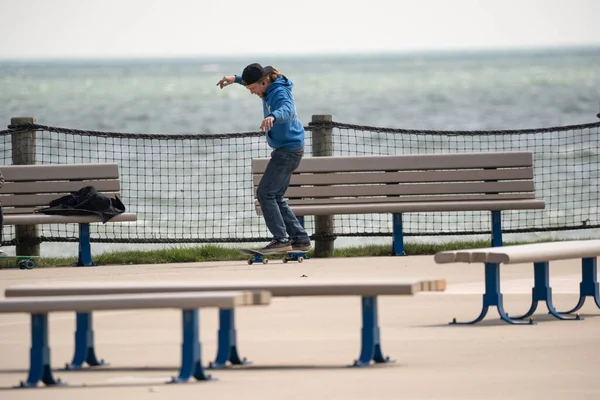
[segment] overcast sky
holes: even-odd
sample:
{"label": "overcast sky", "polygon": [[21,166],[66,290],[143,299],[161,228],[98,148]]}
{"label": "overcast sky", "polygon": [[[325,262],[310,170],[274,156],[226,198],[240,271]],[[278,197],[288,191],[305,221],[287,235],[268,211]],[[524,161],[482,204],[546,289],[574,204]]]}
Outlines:
{"label": "overcast sky", "polygon": [[0,59],[52,58],[193,57],[214,55],[384,52],[565,46],[580,45],[600,45],[600,0],[370,0],[364,1],[336,0],[23,0],[0,0]]}

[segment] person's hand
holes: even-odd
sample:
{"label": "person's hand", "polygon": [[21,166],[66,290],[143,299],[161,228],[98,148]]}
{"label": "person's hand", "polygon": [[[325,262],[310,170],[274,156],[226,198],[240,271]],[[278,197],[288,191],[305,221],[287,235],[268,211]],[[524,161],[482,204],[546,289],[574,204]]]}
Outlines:
{"label": "person's hand", "polygon": [[222,89],[227,86],[231,84],[235,83],[235,76],[225,76],[217,83],[217,87],[218,86]]}
{"label": "person's hand", "polygon": [[275,121],[275,118],[271,116],[268,117],[262,120],[260,127],[261,131],[266,132],[267,132],[272,128]]}

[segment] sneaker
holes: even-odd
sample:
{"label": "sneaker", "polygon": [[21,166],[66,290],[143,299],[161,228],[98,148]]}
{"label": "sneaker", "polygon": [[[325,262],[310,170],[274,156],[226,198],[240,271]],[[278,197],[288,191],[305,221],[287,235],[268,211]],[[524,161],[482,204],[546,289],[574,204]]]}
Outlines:
{"label": "sneaker", "polygon": [[311,242],[309,241],[305,241],[307,242],[292,242],[292,249],[293,251],[297,251],[306,252],[312,249]]}
{"label": "sneaker", "polygon": [[290,243],[290,241],[283,242],[276,240],[272,240],[268,245],[258,251],[264,254],[277,253],[284,253],[290,251],[292,251],[292,247]]}

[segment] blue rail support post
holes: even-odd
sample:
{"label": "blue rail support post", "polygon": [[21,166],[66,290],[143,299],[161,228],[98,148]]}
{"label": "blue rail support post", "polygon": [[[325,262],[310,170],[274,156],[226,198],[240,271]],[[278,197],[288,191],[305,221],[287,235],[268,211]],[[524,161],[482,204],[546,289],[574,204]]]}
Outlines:
{"label": "blue rail support post", "polygon": [[212,380],[211,376],[204,373],[202,365],[201,350],[201,346],[199,338],[199,313],[196,308],[191,310],[182,310],[182,330],[183,334],[182,353],[182,360],[179,375],[171,379],[170,383],[183,383],[188,381],[193,377],[197,380]]}
{"label": "blue rail support post", "polygon": [[[485,292],[483,296],[483,303],[480,315],[472,321],[466,322],[457,322],[455,318],[450,324],[474,324],[483,320],[487,313],[490,306],[496,306],[501,319],[508,323],[518,325],[535,324],[534,320],[526,321],[517,321],[509,317],[504,310],[503,303],[503,296],[500,287],[500,265],[497,263],[485,263]],[[491,211],[492,227],[492,247],[502,247],[501,211]]]}
{"label": "blue rail support post", "polygon": [[401,213],[393,213],[393,232],[392,255],[395,256],[406,256],[404,244],[403,229],[403,222]]}
{"label": "blue rail support post", "polygon": [[232,365],[241,365],[252,363],[245,358],[242,359],[239,355],[237,348],[237,333],[235,327],[235,313],[234,309],[219,309],[218,349],[215,361],[209,364],[209,368],[214,369],[224,369],[229,361]]}
{"label": "blue rail support post", "polygon": [[359,359],[354,361],[353,366],[360,367],[369,366],[372,360],[376,363],[386,363],[395,361],[383,355],[381,344],[380,329],[378,323],[378,300],[376,296],[363,296],[361,300],[362,312],[361,350]]}
{"label": "blue rail support post", "polygon": [[593,297],[594,301],[598,308],[600,308],[600,293],[597,275],[597,257],[582,258],[582,279],[580,283],[580,296],[577,304],[573,309],[564,312],[560,312],[560,314],[568,314],[579,310],[584,304],[587,297]]}
{"label": "blue rail support post", "polygon": [[31,314],[31,341],[32,345],[30,351],[30,364],[28,376],[26,382],[20,382],[19,388],[29,388],[36,387],[40,379],[46,386],[61,385],[65,384],[58,379],[55,379],[52,373],[51,366],[51,356],[49,344],[48,314]]}
{"label": "blue rail support post", "polygon": [[90,223],[79,223],[79,239],[78,266],[95,266],[92,260],[91,251]]}
{"label": "blue rail support post", "polygon": [[105,366],[109,364],[104,362],[104,360],[99,360],[96,355],[95,350],[95,342],[94,337],[92,312],[82,312],[76,314],[75,350],[71,363],[65,366],[65,370],[75,370],[83,368],[83,364],[86,363],[90,366]]}

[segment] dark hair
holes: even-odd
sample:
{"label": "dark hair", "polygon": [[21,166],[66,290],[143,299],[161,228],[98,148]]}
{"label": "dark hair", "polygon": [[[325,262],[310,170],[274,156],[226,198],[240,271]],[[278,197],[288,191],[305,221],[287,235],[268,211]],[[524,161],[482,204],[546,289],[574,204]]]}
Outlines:
{"label": "dark hair", "polygon": [[273,82],[280,77],[284,75],[276,68],[274,66],[273,69],[268,75],[268,77],[271,83]]}

